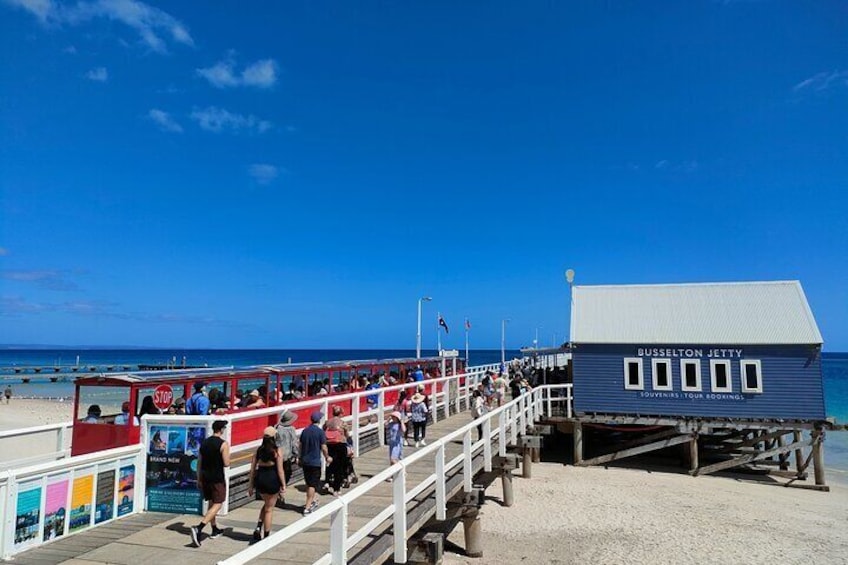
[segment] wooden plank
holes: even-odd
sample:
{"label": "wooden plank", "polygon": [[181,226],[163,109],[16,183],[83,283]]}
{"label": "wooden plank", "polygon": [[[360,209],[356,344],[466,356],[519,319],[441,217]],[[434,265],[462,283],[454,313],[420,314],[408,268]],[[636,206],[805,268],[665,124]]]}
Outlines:
{"label": "wooden plank", "polygon": [[748,439],[737,443],[730,443],[718,450],[716,452],[726,453],[741,449],[742,448],[752,447],[759,443],[777,438],[791,432],[791,430],[778,430],[762,435],[754,434],[754,437]]}
{"label": "wooden plank", "polygon": [[581,463],[582,466],[587,466],[610,462],[645,453],[688,442],[694,438],[693,434],[685,434],[677,437],[665,439],[629,449],[618,451],[586,460]]}
{"label": "wooden plank", "polygon": [[790,451],[803,446],[809,445],[814,441],[810,440],[779,447],[756,453],[744,455],[740,457],[702,467],[692,474],[697,475],[704,475],[749,463],[763,459],[782,453]]}

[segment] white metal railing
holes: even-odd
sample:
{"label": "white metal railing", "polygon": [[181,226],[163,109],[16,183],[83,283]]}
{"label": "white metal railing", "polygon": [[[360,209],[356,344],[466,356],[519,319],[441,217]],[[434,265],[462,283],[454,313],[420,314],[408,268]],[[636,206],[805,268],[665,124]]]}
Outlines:
{"label": "white metal railing", "polygon": [[[0,431],[0,459],[0,469],[8,469],[26,466],[41,462],[65,458],[70,455],[70,445],[72,422],[68,421],[54,424]],[[15,452],[8,444],[3,447],[3,440],[39,435],[47,433],[55,433],[55,450],[22,458],[8,459],[7,454]],[[40,439],[38,443],[44,443]],[[51,445],[48,441],[47,445]]]}
{"label": "white metal railing", "polygon": [[[0,532],[0,554],[5,559],[23,551],[60,537],[77,533],[99,524],[109,522],[119,517],[141,511],[138,493],[142,491],[143,477],[140,471],[143,460],[142,445],[133,445],[10,470],[0,473],[0,514],[2,521]],[[55,512],[59,508],[67,510],[61,517]]]}
{"label": "white metal railing", "polygon": [[[431,415],[437,421],[439,408],[444,409],[447,415],[452,404],[454,412],[470,408],[470,394],[487,370],[493,370],[496,365],[467,368],[463,373],[416,382],[403,383],[377,389],[323,396],[256,410],[248,410],[216,416],[166,415],[146,415],[142,419],[141,445],[146,449],[149,444],[151,427],[166,425],[190,425],[206,427],[208,437],[211,433],[211,423],[216,420],[229,421],[224,437],[230,445],[231,457],[236,458],[239,454],[255,449],[261,442],[261,438],[239,443],[233,443],[233,422],[268,417],[276,419],[285,411],[321,410],[328,418],[330,405],[351,402],[351,414],[346,414],[342,419],[350,424],[354,455],[359,456],[363,435],[377,431],[379,445],[384,444],[385,414],[394,410],[394,404],[386,404],[386,393],[399,392],[423,384],[430,399]],[[249,470],[249,462],[225,470],[228,486],[230,476],[239,475]],[[361,398],[375,395],[378,401],[374,408],[361,410]],[[229,510],[229,494],[220,513],[225,516]],[[456,385],[456,391],[452,397],[451,386]],[[302,421],[303,427],[310,424]],[[325,464],[322,459],[322,473]],[[363,425],[362,420],[369,422]]]}
{"label": "white metal railing", "polygon": [[[394,536],[393,549],[395,562],[404,563],[407,559],[406,533],[407,529],[406,503],[435,484],[436,518],[443,521],[446,517],[447,476],[456,468],[461,467],[464,492],[471,492],[473,485],[473,457],[482,450],[484,455],[484,470],[490,471],[493,442],[497,438],[500,455],[506,455],[507,435],[515,443],[518,431],[522,431],[546,410],[549,415],[554,403],[567,402],[569,413],[571,401],[571,384],[541,386],[466,424],[379,473],[354,489],[332,500],[325,506],[227,559],[220,561],[218,565],[240,565],[258,557],[326,519],[330,521],[329,551],[315,562],[322,564],[344,564],[347,560],[349,551],[377,529],[385,520],[392,519]],[[391,478],[393,479],[392,502],[356,532],[349,532],[349,508],[354,502]],[[407,485],[407,467],[434,456],[433,472],[417,484]],[[449,461],[445,460],[447,447],[450,443],[462,439],[462,454]],[[482,439],[472,443],[472,432],[482,423],[484,431]]]}
{"label": "white metal railing", "polygon": [[[362,435],[375,431],[383,444],[385,413],[394,409],[385,402],[387,392],[403,390],[422,383],[403,383],[389,387],[310,399],[259,410],[251,410],[219,416],[202,416],[152,415],[142,417],[142,436],[139,444],[72,457],[67,456],[71,422],[0,432],[0,438],[23,437],[34,434],[56,432],[58,452],[46,456],[67,458],[12,469],[0,473],[0,556],[5,558],[53,540],[51,536],[45,536],[48,491],[60,484],[64,508],[70,509],[56,537],[70,535],[128,514],[144,510],[146,467],[150,425],[206,425],[208,435],[213,421],[223,419],[231,422],[279,414],[286,410],[321,409],[326,415],[329,405],[351,400],[352,412],[345,417],[351,424],[355,453],[359,454]],[[430,397],[433,417],[438,420],[437,409],[442,408],[446,413],[470,409],[472,392],[487,370],[498,371],[498,363],[469,368],[463,373],[424,381],[425,391]],[[339,515],[324,508],[297,523],[313,523],[326,516],[331,516],[331,535],[334,552],[339,553],[339,534],[344,531],[343,552],[362,540],[392,514],[405,525],[405,513],[401,516],[393,505],[382,512],[352,536],[347,536],[347,513]],[[465,462],[462,455],[446,463],[444,452],[446,440],[423,453],[436,452],[437,471],[407,493],[402,479],[404,501],[408,501],[434,484],[444,499],[444,473]],[[390,476],[405,475],[405,468],[425,455],[414,454],[399,468],[388,469],[362,485],[368,487],[350,492],[336,500],[345,507]],[[112,492],[111,507],[108,515],[95,517],[98,492]],[[525,421],[533,405],[523,400],[524,408],[500,409],[492,414],[510,414]],[[29,493],[27,501],[37,504],[32,509],[36,521],[27,527],[21,493]],[[472,444],[469,437],[463,439],[465,451],[491,450],[490,440]],[[360,410],[360,398],[377,394],[378,403],[373,409]],[[234,454],[257,447],[259,439],[231,446]],[[87,509],[74,528],[70,527],[77,502]],[[111,491],[99,484],[103,480],[115,480]],[[512,439],[518,434],[514,421],[509,429]],[[447,437],[458,438],[470,424]],[[127,479],[132,486],[130,491],[121,491]],[[487,421],[488,439],[492,437],[491,423]],[[230,471],[243,473],[245,465]],[[503,434],[503,424],[499,424],[498,433]],[[471,489],[470,475],[465,485]],[[77,488],[79,479],[85,488]]]}

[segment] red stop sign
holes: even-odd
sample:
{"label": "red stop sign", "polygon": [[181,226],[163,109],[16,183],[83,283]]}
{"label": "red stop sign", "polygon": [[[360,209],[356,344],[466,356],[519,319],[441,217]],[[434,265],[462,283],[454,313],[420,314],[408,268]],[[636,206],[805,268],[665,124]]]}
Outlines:
{"label": "red stop sign", "polygon": [[154,390],[153,398],[154,405],[161,410],[167,410],[173,402],[174,397],[172,387],[169,385],[160,385]]}

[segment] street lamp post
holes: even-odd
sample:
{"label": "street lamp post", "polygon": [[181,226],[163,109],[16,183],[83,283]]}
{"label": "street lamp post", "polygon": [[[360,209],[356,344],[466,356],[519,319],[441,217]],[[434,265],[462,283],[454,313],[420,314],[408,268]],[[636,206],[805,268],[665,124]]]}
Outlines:
{"label": "street lamp post", "polygon": [[505,331],[506,323],[510,321],[509,319],[503,319],[502,322],[501,350],[501,363],[505,365]]}
{"label": "street lamp post", "polygon": [[421,358],[421,328],[422,306],[422,301],[430,301],[433,299],[430,297],[421,297],[418,301],[417,333],[416,358]]}

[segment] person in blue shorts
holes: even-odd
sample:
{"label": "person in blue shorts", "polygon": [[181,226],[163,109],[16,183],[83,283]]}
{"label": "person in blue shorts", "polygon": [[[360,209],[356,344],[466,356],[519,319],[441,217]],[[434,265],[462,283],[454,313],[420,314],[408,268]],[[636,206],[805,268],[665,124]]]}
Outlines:
{"label": "person in blue shorts", "polygon": [[300,437],[300,457],[299,465],[303,470],[304,478],[307,488],[307,496],[303,512],[304,516],[311,513],[317,508],[316,491],[321,488],[321,457],[323,456],[327,465],[332,464],[332,459],[329,455],[326,434],[319,424],[325,416],[321,411],[314,411],[311,416],[311,424],[302,431]]}

